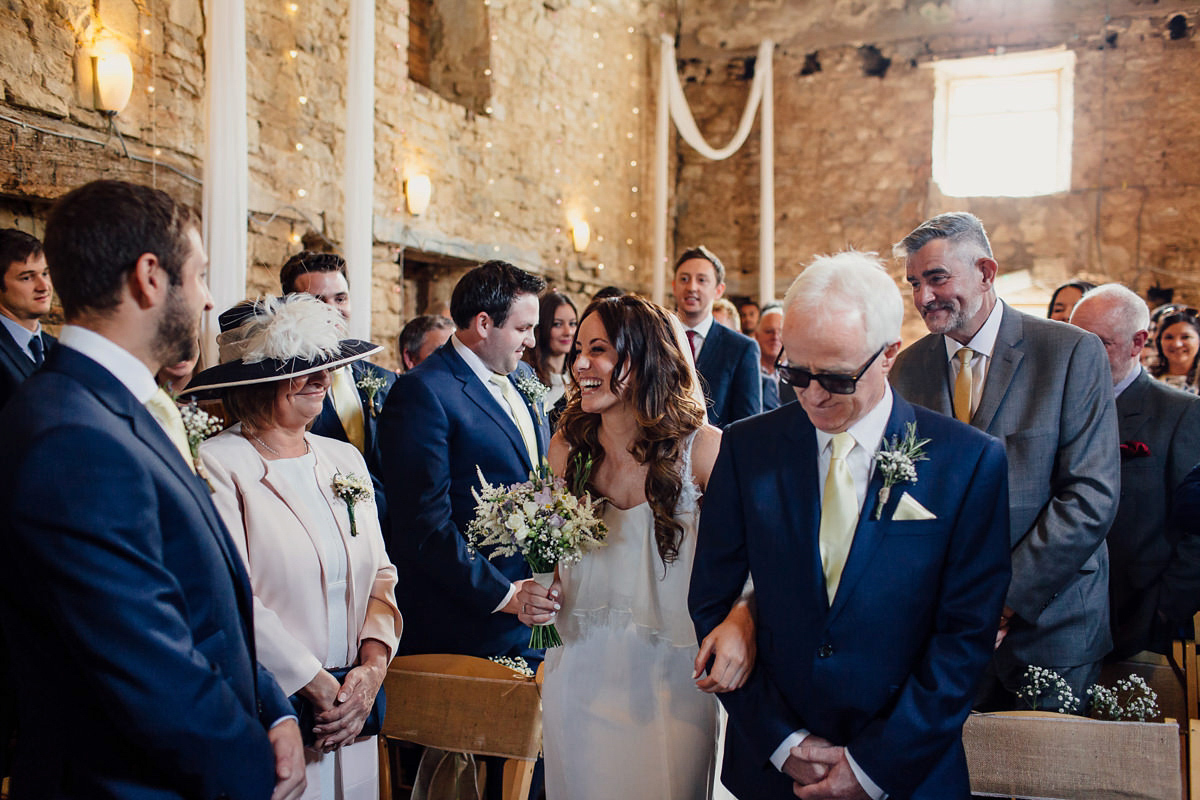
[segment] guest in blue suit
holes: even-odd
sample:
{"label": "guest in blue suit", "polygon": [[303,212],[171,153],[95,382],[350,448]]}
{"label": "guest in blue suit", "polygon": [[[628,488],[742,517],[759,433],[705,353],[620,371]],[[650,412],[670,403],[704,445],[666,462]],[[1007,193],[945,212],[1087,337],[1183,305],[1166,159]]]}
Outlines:
{"label": "guest in blue suit", "polygon": [[[378,442],[378,417],[395,379],[395,372],[362,359],[333,372],[331,387],[327,393],[321,413],[313,423],[310,433],[353,444],[363,454],[375,488],[374,496],[380,520],[386,522],[388,507],[383,485]],[[352,309],[346,273],[346,262],[340,255],[306,250],[289,258],[280,271],[282,293],[304,292],[337,309],[349,323]]]}
{"label": "guest in blue suit", "polygon": [[[199,315],[212,304],[205,282],[207,263],[194,216],[161,191],[114,181],[98,181],[72,191],[59,201],[47,224],[45,250],[68,324],[44,368],[24,383],[0,416],[0,502],[7,511],[0,520],[0,616],[11,651],[12,682],[20,688],[12,796],[24,798],[242,798],[260,800],[298,797],[304,788],[303,748],[290,706],[273,677],[256,663],[250,586],[242,563],[195,469],[178,410],[152,377],[163,365],[181,360],[198,335]],[[64,746],[64,731],[77,744]]]}
{"label": "guest in blue suit", "polygon": [[17,229],[0,229],[0,409],[21,383],[39,367],[57,340],[42,329],[40,321],[50,311],[53,288],[41,243],[33,236]]}
{"label": "guest in blue suit", "polygon": [[381,415],[380,433],[384,481],[393,506],[388,550],[398,570],[397,601],[407,623],[400,654],[453,653],[479,656],[523,656],[537,663],[542,652],[529,649],[530,629],[517,619],[516,585],[531,575],[521,556],[492,559],[469,551],[463,533],[476,510],[472,490],[480,488],[479,473],[492,485],[524,481],[545,455],[549,435],[544,408],[523,389],[533,379],[533,368],[519,359],[525,349],[533,346],[543,280],[502,261],[490,261],[466,274],[453,290],[450,310],[457,330],[441,348],[414,369],[398,378]]}
{"label": "guest in blue suit", "polygon": [[758,344],[751,338],[714,322],[712,314],[714,301],[723,295],[725,270],[719,259],[704,246],[686,250],[676,262],[673,285],[677,314],[684,326],[703,385],[710,424],[723,428],[740,419],[760,413],[763,409]]}
{"label": "guest in blue suit", "polygon": [[[744,688],[720,696],[730,715],[721,780],[740,798],[818,797],[967,798],[970,790],[960,731],[995,643],[1009,575],[1006,459],[1000,442],[949,418],[912,406],[891,391],[885,379],[898,351],[903,307],[897,286],[874,257],[852,252],[817,259],[793,284],[785,301],[784,345],[788,364],[779,367],[800,401],[732,426],[725,434],[702,511],[689,603],[699,636],[707,635],[724,617],[752,574],[757,600],[757,665]],[[875,460],[879,450],[905,438],[915,425],[915,478]],[[897,480],[883,492],[888,475]]]}

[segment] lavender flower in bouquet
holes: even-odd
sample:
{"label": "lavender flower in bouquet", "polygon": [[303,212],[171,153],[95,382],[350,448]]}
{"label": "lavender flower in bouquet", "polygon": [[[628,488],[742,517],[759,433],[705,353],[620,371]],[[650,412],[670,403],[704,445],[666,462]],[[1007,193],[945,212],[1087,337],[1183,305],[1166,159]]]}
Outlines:
{"label": "lavender flower in bouquet", "polygon": [[[552,583],[557,565],[578,563],[586,552],[605,543],[607,528],[600,518],[599,502],[583,489],[592,466],[590,459],[577,465],[575,486],[569,488],[563,478],[554,476],[544,462],[528,481],[508,486],[491,486],[478,469],[482,489],[472,491],[477,503],[476,514],[464,533],[473,550],[489,547],[488,557],[519,555],[524,557],[539,584],[546,588]],[[537,648],[561,646],[562,640],[554,624],[533,626],[530,647]]]}

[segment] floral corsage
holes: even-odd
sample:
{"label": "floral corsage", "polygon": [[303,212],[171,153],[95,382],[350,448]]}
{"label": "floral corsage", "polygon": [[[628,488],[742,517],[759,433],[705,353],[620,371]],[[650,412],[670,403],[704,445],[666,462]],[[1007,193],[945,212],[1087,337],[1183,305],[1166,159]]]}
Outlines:
{"label": "floral corsage", "polygon": [[898,435],[893,435],[889,444],[886,438],[874,457],[883,479],[883,486],[878,493],[873,519],[880,519],[884,505],[888,502],[892,486],[901,483],[916,483],[918,479],[916,467],[916,462],[928,460],[923,447],[932,440],[926,438],[918,439],[915,422],[907,422],[903,439]]}
{"label": "floral corsage", "polygon": [[355,505],[360,502],[368,501],[374,496],[371,481],[353,473],[343,475],[339,470],[333,478],[331,486],[335,496],[344,501],[347,505],[350,524],[350,532],[352,536],[357,536],[355,513]]}
{"label": "floral corsage", "polygon": [[387,387],[387,383],[386,379],[372,371],[369,371],[356,382],[356,387],[366,393],[371,416],[373,417],[377,416],[376,396]]}
{"label": "floral corsage", "polygon": [[516,379],[516,386],[532,406],[538,411],[539,415],[543,413],[542,402],[550,389],[534,375],[526,374]]}
{"label": "floral corsage", "polygon": [[200,409],[195,399],[179,409],[190,453],[197,475],[203,479],[212,492],[213,488],[211,482],[199,456],[198,449],[200,444],[206,439],[220,432],[223,428],[220,419]]}

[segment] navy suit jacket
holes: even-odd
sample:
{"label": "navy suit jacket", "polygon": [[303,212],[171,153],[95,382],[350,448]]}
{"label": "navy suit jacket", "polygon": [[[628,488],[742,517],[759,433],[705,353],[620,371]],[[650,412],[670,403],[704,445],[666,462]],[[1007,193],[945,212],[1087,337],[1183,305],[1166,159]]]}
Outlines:
{"label": "navy suit jacket", "polygon": [[[0,324],[0,408],[4,407],[19,385],[32,375],[37,368],[29,357],[18,345],[4,326]],[[43,330],[41,334],[44,342],[44,352],[47,357],[56,345],[57,339]]]}
{"label": "navy suit jacket", "polygon": [[757,342],[714,321],[702,345],[696,361],[697,370],[703,378],[702,383],[708,405],[708,417],[711,424],[723,428],[740,419],[761,413],[763,409],[760,367],[760,352]]}
{"label": "navy suit jacket", "polygon": [[[111,373],[74,349],[59,347],[38,373],[25,382],[0,416],[0,508],[0,613],[12,657],[12,679],[18,690],[18,738],[13,773],[13,795],[24,798],[269,798],[274,784],[274,761],[266,727],[291,710],[273,677],[255,662],[251,590],[245,569],[202,481],[193,475],[158,423]],[[64,747],[64,731],[85,745]]]}
{"label": "navy suit jacket", "polygon": [[[394,372],[364,360],[351,363],[352,375],[358,391],[363,412],[364,434],[364,457],[374,485],[377,510],[381,520],[387,520],[387,503],[382,479],[381,464],[378,442],[378,417],[396,377]],[[348,438],[332,401],[332,390],[326,394],[321,413],[314,421],[310,430],[313,434],[348,442]],[[373,400],[365,390],[356,385],[366,374],[372,374],[384,380],[387,385],[376,393]]]}
{"label": "navy suit jacket", "polygon": [[[512,614],[492,612],[504,598],[512,582],[530,576],[530,570],[520,555],[488,560],[485,555],[469,551],[463,534],[477,507],[471,490],[480,488],[478,470],[491,485],[524,482],[534,468],[522,438],[511,417],[448,342],[415,369],[398,377],[381,415],[380,428],[384,481],[392,506],[388,551],[399,575],[395,596],[406,623],[398,654],[451,653],[480,656],[521,655],[539,662],[543,653],[528,649],[530,630]],[[541,403],[529,406],[537,434],[539,460],[545,456],[549,433]],[[535,374],[529,365],[521,361],[509,378]]]}
{"label": "navy suit jacket", "polygon": [[[878,522],[872,519],[883,477],[876,468],[832,607],[828,602],[818,542],[820,502],[816,431],[799,402],[736,424],[725,433],[702,510],[689,601],[698,637],[706,636],[723,618],[740,593],[748,573],[753,576],[757,608],[757,663],[744,687],[719,696],[730,715],[721,780],[739,797],[792,798],[792,781],[769,762],[770,755],[794,730],[805,729],[847,749],[868,776],[894,798],[966,798],[970,791],[960,731],[990,656],[1009,575],[1006,459],[1000,442],[956,421],[910,405],[897,395],[885,432],[886,441],[914,420],[929,460],[917,463],[918,482],[894,485]],[[934,520],[892,519],[905,492],[936,516]]]}

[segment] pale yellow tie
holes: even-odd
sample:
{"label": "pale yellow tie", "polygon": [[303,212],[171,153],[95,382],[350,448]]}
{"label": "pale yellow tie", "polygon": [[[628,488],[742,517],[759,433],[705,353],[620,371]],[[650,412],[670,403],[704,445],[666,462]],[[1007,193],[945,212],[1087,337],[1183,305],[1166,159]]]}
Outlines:
{"label": "pale yellow tie", "polygon": [[832,605],[853,539],[859,516],[859,506],[853,478],[845,459],[856,444],[849,432],[834,434],[832,441],[832,455],[824,486],[819,531],[819,545],[826,582],[828,601]]}
{"label": "pale yellow tie", "polygon": [[971,419],[971,407],[973,380],[970,362],[974,352],[970,347],[962,347],[957,351],[956,356],[960,362],[960,367],[955,383],[953,402],[954,417],[960,421],[969,424]]}
{"label": "pale yellow tie", "polygon": [[149,412],[162,427],[172,442],[179,451],[188,466],[194,474],[196,469],[179,409],[173,400],[163,389],[159,388],[144,405]]}
{"label": "pale yellow tie", "polygon": [[347,438],[360,452],[364,452],[365,440],[365,433],[362,406],[360,396],[354,382],[350,366],[333,370],[331,388],[333,405]]}
{"label": "pale yellow tie", "polygon": [[509,409],[510,414],[520,433],[526,447],[532,465],[536,468],[538,464],[536,435],[528,408],[517,394],[516,390],[511,381],[506,376],[494,374],[488,379],[494,384],[500,387],[502,395]]}

